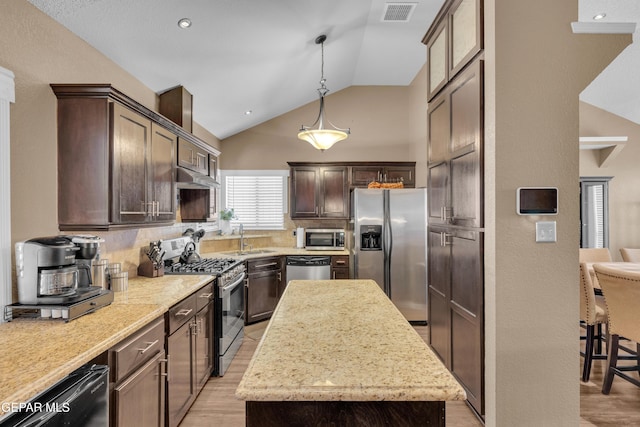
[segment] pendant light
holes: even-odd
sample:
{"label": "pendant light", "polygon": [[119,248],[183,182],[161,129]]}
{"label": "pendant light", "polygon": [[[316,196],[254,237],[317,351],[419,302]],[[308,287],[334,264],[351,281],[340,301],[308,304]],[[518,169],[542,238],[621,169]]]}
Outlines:
{"label": "pendant light", "polygon": [[[321,45],[321,52],[322,56],[320,88],[317,89],[320,100],[320,109],[319,114],[315,122],[310,126],[302,125],[298,134],[298,138],[308,142],[317,149],[323,151],[329,148],[339,141],[346,139],[350,133],[350,128],[344,129],[335,127],[329,120],[325,120],[333,129],[324,128],[325,119],[324,106],[324,97],[329,91],[325,85],[326,81],[324,77],[324,42],[326,39],[326,35],[320,35],[315,39],[315,43]],[[312,128],[318,125],[317,129]]]}

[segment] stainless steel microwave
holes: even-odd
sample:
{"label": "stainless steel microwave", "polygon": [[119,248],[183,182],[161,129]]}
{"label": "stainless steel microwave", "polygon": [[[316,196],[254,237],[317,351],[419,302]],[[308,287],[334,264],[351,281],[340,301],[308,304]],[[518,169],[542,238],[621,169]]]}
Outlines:
{"label": "stainless steel microwave", "polygon": [[345,248],[345,229],[305,229],[305,248],[309,250],[333,250],[335,249],[340,250]]}

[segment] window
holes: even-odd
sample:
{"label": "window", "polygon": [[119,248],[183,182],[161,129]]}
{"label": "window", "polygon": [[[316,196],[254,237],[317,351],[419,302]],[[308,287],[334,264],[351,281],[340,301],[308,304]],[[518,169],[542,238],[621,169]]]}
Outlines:
{"label": "window", "polygon": [[608,202],[608,182],[613,177],[580,177],[581,190],[580,188],[581,209],[580,213],[581,219],[581,248],[601,248],[609,246]]}
{"label": "window", "polygon": [[287,210],[287,180],[289,171],[271,170],[231,171],[221,171],[222,179],[222,206],[226,208],[233,208],[237,218],[232,224],[243,224],[245,229],[279,230],[284,229],[284,215]]}

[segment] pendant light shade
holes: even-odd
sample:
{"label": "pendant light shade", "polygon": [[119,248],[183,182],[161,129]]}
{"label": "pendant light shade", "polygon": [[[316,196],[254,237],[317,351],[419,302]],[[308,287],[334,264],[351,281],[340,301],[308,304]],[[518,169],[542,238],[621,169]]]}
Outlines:
{"label": "pendant light shade", "polygon": [[[315,122],[310,126],[302,125],[298,134],[298,138],[308,142],[317,149],[323,151],[331,147],[337,142],[346,139],[350,133],[350,128],[344,129],[335,127],[330,121],[325,120],[333,129],[324,128],[325,118],[325,108],[324,97],[329,91],[325,86],[326,81],[324,77],[324,42],[326,39],[326,35],[320,35],[315,40],[316,44],[321,44],[321,49],[322,55],[320,88],[317,89],[320,101],[320,109],[319,114]],[[317,125],[316,129],[313,128]]]}

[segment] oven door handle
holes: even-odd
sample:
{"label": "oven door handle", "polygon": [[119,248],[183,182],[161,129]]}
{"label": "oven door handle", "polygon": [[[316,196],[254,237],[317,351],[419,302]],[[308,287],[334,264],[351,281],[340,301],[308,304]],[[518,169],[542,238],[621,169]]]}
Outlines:
{"label": "oven door handle", "polygon": [[244,281],[246,274],[244,271],[239,278],[232,283],[221,288],[220,287],[219,296],[222,298],[225,293],[229,292],[239,285]]}

